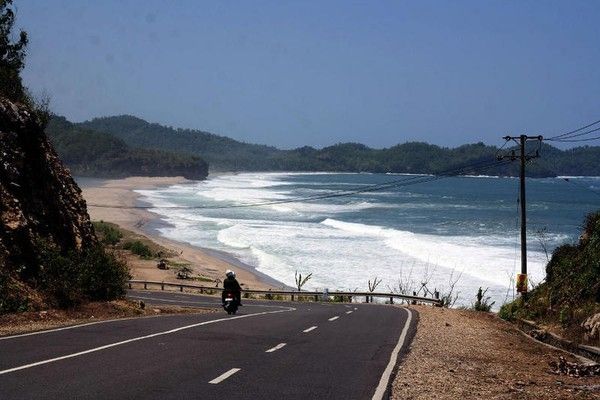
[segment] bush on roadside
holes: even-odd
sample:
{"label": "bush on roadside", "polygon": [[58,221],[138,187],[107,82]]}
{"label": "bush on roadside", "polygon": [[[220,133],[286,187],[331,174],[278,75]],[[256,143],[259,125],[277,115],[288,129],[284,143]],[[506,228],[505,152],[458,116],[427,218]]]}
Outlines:
{"label": "bush on roadside", "polygon": [[61,254],[55,249],[48,247],[43,248],[43,258],[40,262],[42,266],[38,280],[38,287],[59,307],[69,307],[87,301],[104,301],[111,300],[121,297],[125,294],[125,287],[129,274],[127,265],[113,254],[105,251],[100,244],[80,252],[72,251],[66,254]]}
{"label": "bush on roadside", "polygon": [[520,297],[510,303],[504,304],[498,314],[502,318],[508,320],[525,319],[552,325],[560,325],[563,330],[562,334],[573,340],[580,340],[583,334],[581,325],[586,319],[600,311],[600,211],[587,215],[584,221],[582,233],[577,243],[563,245],[555,249],[550,260],[546,266],[546,280],[532,288],[524,299]]}
{"label": "bush on roadside", "polygon": [[471,308],[476,311],[490,312],[492,307],[496,302],[490,302],[490,296],[485,296],[488,290],[487,287],[484,291],[481,287],[478,290],[476,297],[476,301]]}
{"label": "bush on roadside", "polygon": [[6,313],[27,311],[29,308],[29,300],[23,293],[18,286],[15,280],[5,273],[0,270],[0,315]]}
{"label": "bush on roadside", "polygon": [[502,319],[509,321],[512,321],[516,319],[516,314],[517,312],[521,307],[518,303],[520,299],[517,299],[517,300],[503,304],[500,309],[498,313],[498,316]]}

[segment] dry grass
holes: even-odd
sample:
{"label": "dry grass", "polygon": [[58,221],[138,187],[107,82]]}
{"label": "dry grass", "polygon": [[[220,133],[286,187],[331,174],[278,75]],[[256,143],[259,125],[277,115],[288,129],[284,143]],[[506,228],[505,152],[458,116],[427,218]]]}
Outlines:
{"label": "dry grass", "polygon": [[[550,348],[526,337],[512,325],[491,314],[464,310],[452,310],[421,306],[414,306],[420,315],[418,329],[409,354],[400,367],[393,385],[392,399],[572,399],[600,399],[600,377],[586,378],[574,378],[552,374],[548,365],[549,361],[557,361],[559,356],[566,354]],[[571,356],[566,358],[575,361]]]}
{"label": "dry grass", "polygon": [[43,311],[9,314],[0,316],[0,336],[16,334],[71,325],[103,320],[147,316],[163,314],[196,313],[203,313],[214,312],[214,309],[202,308],[194,308],[171,306],[146,306],[143,310],[138,302],[127,300],[119,300],[108,302],[94,302],[69,309],[51,309]]}

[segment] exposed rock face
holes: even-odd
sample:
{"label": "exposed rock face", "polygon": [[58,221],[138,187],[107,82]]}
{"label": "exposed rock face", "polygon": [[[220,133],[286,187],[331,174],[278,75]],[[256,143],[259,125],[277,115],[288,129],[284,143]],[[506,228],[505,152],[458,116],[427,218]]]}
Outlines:
{"label": "exposed rock face", "polygon": [[600,338],[600,313],[591,316],[583,322],[581,326],[584,330],[585,334],[585,339],[589,341],[598,341]]}
{"label": "exposed rock face", "polygon": [[68,171],[62,164],[48,140],[38,120],[27,107],[13,103],[5,99],[0,99],[0,272],[13,276],[18,272],[19,277],[25,281],[35,277],[39,269],[39,245],[41,241],[65,251],[85,248],[97,242],[80,190]]}

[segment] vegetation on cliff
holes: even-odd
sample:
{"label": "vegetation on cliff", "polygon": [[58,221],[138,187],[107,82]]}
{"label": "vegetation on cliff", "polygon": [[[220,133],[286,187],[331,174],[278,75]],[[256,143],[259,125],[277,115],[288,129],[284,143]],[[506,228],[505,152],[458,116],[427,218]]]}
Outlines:
{"label": "vegetation on cliff", "polygon": [[20,30],[17,40],[13,40],[13,27],[15,19],[15,15],[12,9],[12,0],[0,0],[0,90],[3,96],[12,101],[24,103],[28,101],[27,91],[23,85],[20,74],[25,65],[26,47],[28,43],[27,32]]}
{"label": "vegetation on cliff", "polygon": [[42,308],[49,305],[62,307],[88,300],[106,300],[115,298],[124,294],[124,285],[128,275],[126,265],[112,255],[105,252],[97,240],[79,188],[63,165],[44,134],[41,123],[27,105],[13,103],[2,98],[0,106],[0,313]]}
{"label": "vegetation on cliff", "polygon": [[576,336],[582,331],[582,323],[587,319],[600,311],[600,211],[587,216],[584,222],[583,231],[578,243],[573,245],[567,244],[555,249],[549,262],[546,267],[546,280],[529,293],[525,301],[521,298],[511,303],[505,304],[501,309],[499,315],[506,319],[520,318],[533,320],[547,324],[560,326]]}
{"label": "vegetation on cliff", "polygon": [[[177,129],[147,122],[139,118],[125,115],[119,116],[98,118],[75,125],[86,130],[107,133],[122,140],[129,146],[147,149],[161,149],[200,156],[208,162],[212,170],[233,171],[321,171],[395,173],[417,173],[432,174],[480,161],[494,161],[499,148],[481,143],[468,144],[455,148],[447,148],[420,142],[410,142],[383,149],[374,149],[359,143],[342,143],[320,149],[316,149],[308,146],[290,150],[282,150],[269,146],[245,143],[199,130]],[[562,150],[544,144],[541,149],[542,158],[531,164],[527,170],[528,175],[540,177],[563,175],[600,175],[600,147],[585,146],[567,150]],[[518,176],[518,162],[488,170],[484,174]]]}
{"label": "vegetation on cliff", "polygon": [[0,314],[52,306],[68,306],[87,300],[109,300],[123,295],[128,272],[126,264],[104,250],[96,238],[81,191],[58,157],[44,132],[44,112],[31,101],[19,75],[23,67],[27,37],[22,31],[17,42],[11,42],[11,34],[14,18],[10,0],[0,0],[0,124]]}

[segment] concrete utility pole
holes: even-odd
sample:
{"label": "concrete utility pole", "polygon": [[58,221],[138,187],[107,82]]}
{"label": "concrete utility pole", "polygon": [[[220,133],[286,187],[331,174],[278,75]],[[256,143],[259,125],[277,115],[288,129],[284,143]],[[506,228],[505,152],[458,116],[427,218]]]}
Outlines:
{"label": "concrete utility pole", "polygon": [[526,200],[525,177],[525,169],[526,161],[539,157],[539,147],[533,155],[525,153],[527,141],[537,141],[541,144],[543,136],[533,136],[522,135],[518,136],[507,136],[503,137],[507,142],[511,140],[519,145],[520,154],[517,156],[514,150],[508,155],[498,156],[499,161],[506,158],[513,160],[520,159],[520,208],[521,230],[521,273],[517,275],[517,280],[516,284],[518,292],[525,296],[528,288],[527,269],[527,253],[526,230]]}

